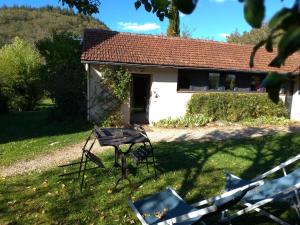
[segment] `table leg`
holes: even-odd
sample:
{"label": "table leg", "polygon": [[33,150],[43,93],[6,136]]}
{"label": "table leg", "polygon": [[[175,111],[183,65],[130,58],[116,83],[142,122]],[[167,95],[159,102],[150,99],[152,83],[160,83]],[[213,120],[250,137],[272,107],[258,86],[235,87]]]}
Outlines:
{"label": "table leg", "polygon": [[127,170],[126,157],[124,153],[119,153],[119,155],[121,159],[121,170],[122,174],[120,178],[117,181],[114,188],[115,189],[121,180],[127,180],[129,182],[130,186],[132,186],[132,182],[131,181],[128,177],[127,174]]}

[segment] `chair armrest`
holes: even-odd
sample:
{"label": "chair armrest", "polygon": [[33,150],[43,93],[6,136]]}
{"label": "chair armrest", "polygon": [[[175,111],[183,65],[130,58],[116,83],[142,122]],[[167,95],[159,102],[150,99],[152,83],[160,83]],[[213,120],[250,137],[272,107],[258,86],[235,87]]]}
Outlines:
{"label": "chair armrest", "polygon": [[201,201],[196,203],[191,204],[191,206],[196,207],[197,207],[209,204],[221,199],[228,197],[238,192],[248,191],[255,188],[256,187],[261,185],[265,182],[262,180],[260,181],[254,182],[244,186],[231,190],[217,196],[204,200]]}

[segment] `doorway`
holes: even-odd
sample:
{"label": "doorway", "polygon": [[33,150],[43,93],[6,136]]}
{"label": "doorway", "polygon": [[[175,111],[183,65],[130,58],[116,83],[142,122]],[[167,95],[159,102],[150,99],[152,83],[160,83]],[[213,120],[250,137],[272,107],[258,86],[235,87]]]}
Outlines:
{"label": "doorway", "polygon": [[131,123],[142,124],[148,124],[149,122],[149,112],[150,82],[150,75],[148,74],[132,74],[132,81],[131,102],[131,112],[130,121]]}

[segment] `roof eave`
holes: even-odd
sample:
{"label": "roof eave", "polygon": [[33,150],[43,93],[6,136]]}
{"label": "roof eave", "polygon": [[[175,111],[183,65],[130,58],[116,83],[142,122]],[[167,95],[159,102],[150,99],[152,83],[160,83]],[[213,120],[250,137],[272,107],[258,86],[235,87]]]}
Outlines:
{"label": "roof eave", "polygon": [[[204,67],[181,66],[171,65],[150,64],[131,63],[117,62],[104,61],[86,60],[81,60],[81,63],[90,64],[106,65],[123,66],[130,66],[149,67],[167,68],[182,69],[187,69],[206,70],[223,71],[242,72],[261,73],[267,73],[272,71],[253,70],[232,69],[224,68]],[[283,74],[288,74],[288,72],[278,72],[276,73]],[[294,75],[299,75],[299,73],[291,73]]]}

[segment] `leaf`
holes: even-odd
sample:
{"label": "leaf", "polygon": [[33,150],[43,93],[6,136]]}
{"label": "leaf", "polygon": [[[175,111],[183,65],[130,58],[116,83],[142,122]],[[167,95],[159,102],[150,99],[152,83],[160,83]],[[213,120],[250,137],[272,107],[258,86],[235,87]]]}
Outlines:
{"label": "leaf", "polygon": [[141,4],[141,2],[139,0],[134,3],[136,10],[140,8]]}
{"label": "leaf", "polygon": [[147,2],[144,4],[145,9],[147,12],[151,12],[152,8],[151,4]]}
{"label": "leaf", "polygon": [[175,5],[177,5],[179,11],[180,11],[185,14],[191,14],[194,10],[197,4],[198,0],[177,0],[176,2],[175,0]]}
{"label": "leaf", "polygon": [[273,52],[273,43],[272,38],[273,37],[269,36],[266,41],[265,49],[269,52]]}
{"label": "leaf", "polygon": [[264,0],[245,0],[244,12],[244,16],[246,20],[252,27],[256,28],[260,28],[262,24],[263,20],[265,16],[265,11]]}
{"label": "leaf", "polygon": [[151,2],[152,6],[162,11],[165,11],[168,7],[170,3],[168,0],[151,0]]}
{"label": "leaf", "polygon": [[278,56],[277,56],[281,61],[283,65],[285,61],[290,55],[291,55],[300,49],[300,27],[299,26],[298,28],[288,31],[284,34],[280,41],[278,45]]}
{"label": "leaf", "polygon": [[291,10],[287,8],[283,8],[272,17],[269,23],[269,27],[272,28],[279,26],[285,19],[291,15]]}
{"label": "leaf", "polygon": [[260,47],[262,47],[266,42],[266,40],[263,40],[261,41],[253,47],[253,51],[251,53],[250,60],[250,64],[249,62],[251,69],[254,65],[254,60],[256,53]]}
{"label": "leaf", "polygon": [[275,72],[270,72],[266,78],[263,81],[261,85],[261,86],[266,88],[268,93],[269,98],[273,101],[273,102],[278,103],[279,99],[279,93],[282,83],[288,79],[288,75],[286,74],[279,74]]}

